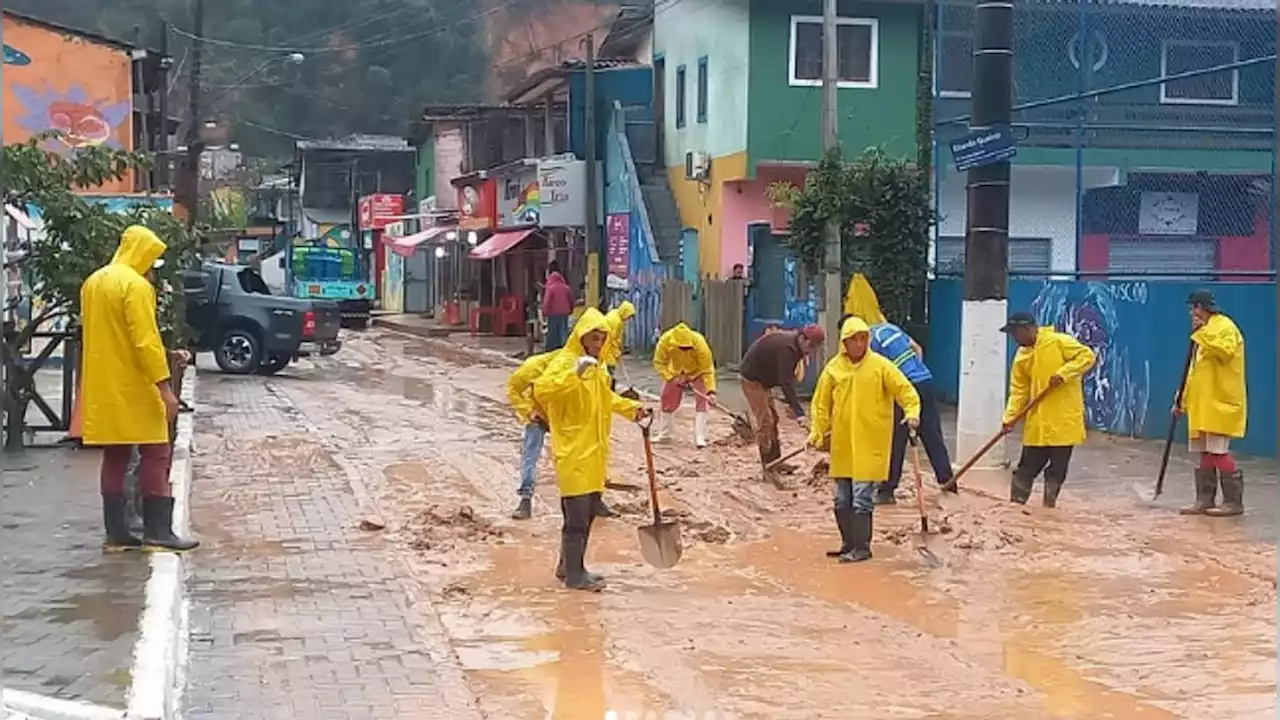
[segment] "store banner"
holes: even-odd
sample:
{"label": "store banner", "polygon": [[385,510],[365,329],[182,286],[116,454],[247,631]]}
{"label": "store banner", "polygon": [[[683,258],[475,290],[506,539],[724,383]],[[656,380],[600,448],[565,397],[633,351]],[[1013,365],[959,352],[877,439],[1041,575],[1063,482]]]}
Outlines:
{"label": "store banner", "polygon": [[537,169],[539,192],[541,224],[546,227],[584,227],[586,222],[586,165],[584,161],[566,158],[549,158],[539,160]]}
{"label": "store banner", "polygon": [[628,278],[630,239],[630,213],[617,213],[608,215],[606,226],[607,269],[608,273],[606,282],[609,289],[618,290],[627,290],[629,285]]}

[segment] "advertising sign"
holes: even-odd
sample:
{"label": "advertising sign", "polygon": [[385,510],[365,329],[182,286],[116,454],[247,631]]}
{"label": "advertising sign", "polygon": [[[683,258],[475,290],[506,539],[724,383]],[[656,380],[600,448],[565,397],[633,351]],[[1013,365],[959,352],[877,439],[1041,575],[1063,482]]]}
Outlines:
{"label": "advertising sign", "polygon": [[1016,142],[1010,127],[999,127],[973,133],[950,144],[956,171],[963,172],[1009,160],[1016,155]]}
{"label": "advertising sign", "polygon": [[540,199],[539,176],[537,168],[532,166],[524,166],[496,179],[497,186],[499,191],[497,225],[502,228],[535,226],[539,224],[540,214]]}
{"label": "advertising sign", "polygon": [[539,159],[537,171],[541,206],[541,224],[545,227],[585,227],[586,205],[586,166],[584,161],[568,158]]}
{"label": "advertising sign", "polygon": [[360,198],[358,206],[359,222],[360,229],[380,230],[384,229],[390,218],[404,215],[404,202],[402,196],[391,194],[375,194]]}
{"label": "advertising sign", "polygon": [[489,229],[495,227],[496,207],[496,184],[492,178],[457,187],[457,194],[459,217],[458,227],[467,230]]}
{"label": "advertising sign", "polygon": [[608,215],[606,227],[607,268],[608,272],[606,281],[609,289],[618,290],[625,290],[629,288],[628,278],[630,234],[630,213],[617,213]]}

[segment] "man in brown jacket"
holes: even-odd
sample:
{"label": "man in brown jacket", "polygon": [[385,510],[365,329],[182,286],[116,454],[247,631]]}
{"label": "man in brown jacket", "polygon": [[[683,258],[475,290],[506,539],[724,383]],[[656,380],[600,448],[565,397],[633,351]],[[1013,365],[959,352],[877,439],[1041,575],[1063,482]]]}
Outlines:
{"label": "man in brown jacket", "polygon": [[778,331],[764,334],[751,345],[741,363],[739,371],[743,392],[755,424],[757,442],[762,463],[766,465],[782,456],[778,436],[778,417],[773,403],[772,390],[780,387],[797,421],[804,425],[805,412],[796,393],[797,373],[796,369],[802,360],[823,344],[826,336],[821,326],[811,324],[798,331]]}

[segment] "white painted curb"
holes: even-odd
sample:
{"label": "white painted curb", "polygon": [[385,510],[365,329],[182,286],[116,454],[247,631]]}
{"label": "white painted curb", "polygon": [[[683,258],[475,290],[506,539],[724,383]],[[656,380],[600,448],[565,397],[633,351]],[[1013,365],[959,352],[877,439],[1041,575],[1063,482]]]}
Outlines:
{"label": "white painted curb", "polygon": [[[125,720],[173,720],[180,717],[180,697],[185,680],[188,644],[186,635],[188,611],[185,595],[186,569],[183,557],[175,553],[154,553],[149,555],[151,571],[145,590],[145,605],[139,621],[139,637],[135,645]],[[173,451],[173,461],[169,477],[175,502],[173,528],[176,534],[186,536],[190,534],[188,506],[192,473],[191,452],[195,411],[179,415]],[[193,408],[197,374],[194,366],[189,366],[184,374],[182,399]]]}
{"label": "white painted curb", "polygon": [[124,720],[125,716],[121,711],[81,702],[57,699],[13,689],[3,689],[3,711],[0,716],[4,720]]}

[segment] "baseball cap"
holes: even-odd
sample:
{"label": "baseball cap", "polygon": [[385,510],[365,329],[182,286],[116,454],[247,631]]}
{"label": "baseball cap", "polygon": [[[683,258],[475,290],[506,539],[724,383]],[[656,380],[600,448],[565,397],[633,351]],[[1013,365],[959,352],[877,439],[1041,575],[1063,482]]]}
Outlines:
{"label": "baseball cap", "polygon": [[814,324],[808,324],[801,329],[800,334],[812,343],[819,344],[825,342],[825,331],[820,325]]}
{"label": "baseball cap", "polygon": [[1000,328],[1000,332],[1008,333],[1017,328],[1030,327],[1037,327],[1038,323],[1032,314],[1027,312],[1017,312],[1010,315],[1005,325]]}
{"label": "baseball cap", "polygon": [[1203,307],[1207,310],[1214,311],[1218,309],[1216,303],[1216,298],[1213,292],[1207,289],[1199,289],[1192,292],[1188,297],[1187,304],[1192,305],[1198,305]]}

